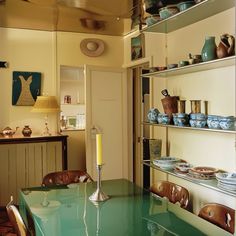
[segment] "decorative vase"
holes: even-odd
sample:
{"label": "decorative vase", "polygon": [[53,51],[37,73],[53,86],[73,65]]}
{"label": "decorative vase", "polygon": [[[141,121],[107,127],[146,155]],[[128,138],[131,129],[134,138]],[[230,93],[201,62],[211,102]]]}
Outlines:
{"label": "decorative vase", "polygon": [[216,51],[217,47],[215,41],[215,37],[213,36],[209,36],[205,38],[205,42],[201,52],[202,59],[204,62],[207,61],[213,60],[217,58]]}
{"label": "decorative vase", "polygon": [[30,127],[28,126],[30,125],[25,125],[22,131],[23,136],[26,137],[30,137],[32,133],[32,131]]}

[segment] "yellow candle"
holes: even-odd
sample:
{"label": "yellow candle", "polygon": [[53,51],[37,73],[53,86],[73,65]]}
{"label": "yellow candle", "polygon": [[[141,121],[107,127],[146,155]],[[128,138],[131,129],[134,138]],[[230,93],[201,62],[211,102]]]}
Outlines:
{"label": "yellow candle", "polygon": [[100,134],[96,134],[96,147],[97,161],[97,165],[102,165],[102,135]]}

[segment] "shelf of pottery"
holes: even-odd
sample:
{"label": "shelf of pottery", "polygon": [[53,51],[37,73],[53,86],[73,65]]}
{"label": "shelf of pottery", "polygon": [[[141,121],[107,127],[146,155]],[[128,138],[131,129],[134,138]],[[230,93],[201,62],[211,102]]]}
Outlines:
{"label": "shelf of pottery", "polygon": [[[207,150],[208,154],[213,155],[216,151],[212,147],[213,139],[217,142],[226,138],[235,143],[234,139],[236,132],[235,113],[233,100],[235,96],[235,80],[234,76],[235,64],[235,41],[233,33],[217,32],[217,37],[205,34],[205,40],[199,48],[194,47],[195,53],[181,53],[180,49],[185,47],[175,47],[176,54],[181,54],[182,58],[175,55],[169,58],[169,45],[165,45],[167,49],[167,60],[166,65],[159,65],[150,67],[148,73],[143,73],[141,77],[150,79],[152,86],[152,93],[155,93],[155,105],[149,111],[146,118],[142,123],[143,126],[166,128],[167,132],[166,136],[180,137],[175,130],[185,132],[187,137],[193,137],[195,132],[197,137],[204,139],[203,134],[211,145]],[[171,175],[197,184],[230,196],[236,197],[236,173],[233,171],[225,171],[229,169],[235,170],[235,163],[231,154],[236,150],[231,146],[232,151],[227,151],[230,155],[227,164],[223,158],[219,156],[217,166],[221,161],[223,168],[211,167],[210,162],[214,166],[213,161],[209,158],[204,166],[204,157],[198,157],[194,164],[178,157],[171,156],[169,152],[166,156],[161,156],[160,149],[160,142],[158,138],[151,139],[143,137],[151,142],[153,155],[149,160],[144,160],[143,164]],[[147,26],[140,31],[146,34],[147,32],[163,33],[173,33],[177,37],[181,37],[175,31],[183,29],[185,27],[206,19],[221,13],[235,7],[235,2],[232,0],[226,1],[216,0],[214,1],[208,0],[196,1],[190,5],[182,3],[174,7],[165,6],[161,8],[156,6],[146,6],[152,16],[147,18]],[[156,85],[161,81],[162,87],[164,83],[168,89],[162,89],[159,94],[160,87]],[[184,142],[174,140],[174,145],[185,145]],[[197,161],[202,161],[201,165],[197,165]],[[194,153],[200,147],[195,147]],[[168,93],[174,91],[174,95]],[[224,150],[214,146],[218,150]],[[234,163],[231,167],[229,163]],[[172,37],[172,43],[175,42]],[[159,111],[163,108],[163,112]]]}

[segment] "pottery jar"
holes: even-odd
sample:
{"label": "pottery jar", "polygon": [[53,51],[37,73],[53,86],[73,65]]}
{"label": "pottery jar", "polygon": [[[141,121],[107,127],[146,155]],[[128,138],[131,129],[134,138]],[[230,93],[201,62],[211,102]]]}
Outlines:
{"label": "pottery jar", "polygon": [[215,41],[215,37],[213,36],[209,36],[205,38],[205,42],[201,52],[202,59],[204,62],[207,61],[213,60],[217,58],[216,51],[217,47]]}
{"label": "pottery jar", "polygon": [[22,131],[23,136],[28,137],[30,137],[32,133],[32,131],[30,127],[28,126],[30,125],[25,125]]}

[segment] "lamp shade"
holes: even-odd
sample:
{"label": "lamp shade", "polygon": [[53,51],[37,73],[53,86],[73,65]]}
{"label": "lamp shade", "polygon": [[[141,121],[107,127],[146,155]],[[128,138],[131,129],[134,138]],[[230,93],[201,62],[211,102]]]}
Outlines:
{"label": "lamp shade", "polygon": [[32,110],[32,112],[47,113],[55,113],[60,111],[60,109],[56,99],[55,96],[37,96],[37,98]]}

